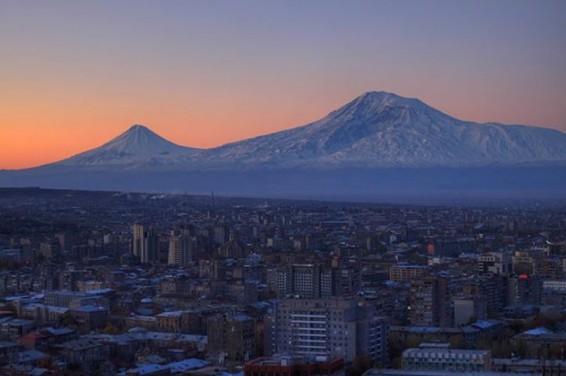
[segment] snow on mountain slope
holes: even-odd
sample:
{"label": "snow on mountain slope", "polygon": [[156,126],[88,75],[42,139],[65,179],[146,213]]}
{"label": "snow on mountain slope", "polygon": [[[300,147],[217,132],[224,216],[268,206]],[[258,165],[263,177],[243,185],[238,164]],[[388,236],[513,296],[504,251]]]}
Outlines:
{"label": "snow on mountain slope", "polygon": [[490,123],[483,124],[461,121],[432,108],[421,101],[383,92],[370,92],[359,97],[323,118],[305,126],[208,149],[194,149],[173,144],[142,126],[135,126],[106,144],[62,161],[34,168],[14,171],[0,171],[0,186],[37,186],[59,188],[158,192],[219,192],[230,195],[318,198],[338,198],[357,199],[382,195],[413,197],[428,194],[459,199],[469,194],[482,198],[486,195],[524,197],[557,197],[563,200],[566,181],[566,134],[550,129]]}
{"label": "snow on mountain slope", "polygon": [[173,143],[163,138],[144,126],[140,125],[134,125],[125,132],[100,147],[87,151],[54,164],[65,166],[90,166],[129,165],[134,166],[175,164],[186,161],[188,157],[198,151],[199,149],[181,146]]}
{"label": "snow on mountain slope", "polygon": [[416,99],[404,98],[387,92],[368,92],[316,122],[300,127],[226,145],[199,153],[200,162],[204,165],[220,165],[226,162],[236,165],[252,168],[257,165],[288,168],[301,167],[310,168],[363,167],[420,167],[443,166],[455,167],[493,165],[511,165],[529,163],[566,162],[566,134],[554,130],[523,126],[510,126],[491,123],[482,124],[460,121],[437,110]]}
{"label": "snow on mountain slope", "polygon": [[166,140],[145,127],[137,125],[102,146],[47,166],[114,168],[130,168],[173,169],[191,171],[221,170],[278,169],[300,168],[307,169],[426,167],[463,167],[519,165],[524,164],[566,164],[566,134],[555,130],[524,126],[489,123],[481,124],[462,121],[447,115],[416,99],[405,98],[387,92],[368,92],[317,121],[304,126],[208,149],[196,149],[177,145]]}

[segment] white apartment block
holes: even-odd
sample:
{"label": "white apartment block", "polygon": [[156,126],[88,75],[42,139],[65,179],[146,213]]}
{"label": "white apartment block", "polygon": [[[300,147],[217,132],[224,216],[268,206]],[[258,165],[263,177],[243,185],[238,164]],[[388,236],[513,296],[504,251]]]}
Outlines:
{"label": "white apartment block", "polygon": [[480,372],[489,371],[491,367],[491,352],[488,350],[474,350],[450,349],[448,344],[421,344],[420,348],[410,348],[405,350],[402,355],[402,361],[403,369],[408,370],[433,370],[455,372]]}

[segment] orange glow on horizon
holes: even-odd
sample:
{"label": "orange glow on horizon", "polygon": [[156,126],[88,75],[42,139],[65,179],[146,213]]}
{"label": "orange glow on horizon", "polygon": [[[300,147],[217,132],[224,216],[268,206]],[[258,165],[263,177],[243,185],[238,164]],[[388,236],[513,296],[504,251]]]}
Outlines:
{"label": "orange glow on horizon", "polygon": [[[17,169],[34,167],[58,161],[100,146],[124,132],[133,124],[143,124],[161,136],[179,145],[200,148],[209,148],[307,124],[323,117],[329,112],[346,103],[343,99],[329,98],[301,105],[294,103],[263,104],[260,111],[249,111],[259,106],[247,103],[225,100],[218,109],[218,103],[211,104],[198,103],[192,108],[176,101],[166,104],[158,102],[149,105],[146,100],[136,104],[123,103],[119,107],[112,99],[98,107],[84,108],[84,98],[75,103],[71,100],[68,106],[62,107],[56,102],[39,101],[40,105],[33,105],[35,112],[26,111],[29,104],[12,104],[12,112],[0,112],[0,169]],[[447,112],[448,114],[464,120],[474,120],[469,116]],[[465,113],[465,107],[452,103],[455,108]],[[444,108],[428,103],[442,111]]]}
{"label": "orange glow on horizon", "polygon": [[[200,92],[135,91],[118,88],[108,91],[91,89],[73,93],[72,88],[52,84],[27,88],[23,85],[8,94],[7,90],[0,87],[0,117],[0,169],[15,169],[28,168],[58,161],[102,145],[125,131],[133,124],[144,124],[161,136],[179,145],[200,148],[209,148],[307,124],[317,120],[368,90],[356,87],[342,90],[336,88],[321,96],[320,87],[300,97],[281,92],[259,95],[252,90],[240,92],[238,96],[231,90],[209,93],[207,98]],[[467,102],[467,96],[445,99],[441,93],[429,93],[414,88],[388,89],[393,86],[376,83],[369,86],[398,93],[403,96],[420,98],[433,107],[463,120],[514,122],[490,117],[491,109],[484,106],[484,113],[471,116],[478,109]],[[496,103],[499,107],[513,108],[513,98]],[[513,123],[529,124],[529,119]],[[49,92],[44,86],[56,88]],[[523,113],[518,113],[516,117],[524,117]]]}
{"label": "orange glow on horizon", "polygon": [[298,115],[275,113],[276,122],[267,114],[243,112],[237,115],[233,111],[217,112],[203,110],[189,114],[175,113],[163,116],[158,113],[137,117],[126,114],[111,113],[94,115],[91,119],[89,114],[69,112],[63,116],[51,116],[46,119],[43,115],[32,114],[20,116],[0,114],[0,124],[10,124],[10,127],[0,128],[0,169],[18,169],[35,167],[58,161],[100,146],[124,132],[134,124],[143,124],[159,135],[172,142],[184,146],[199,148],[209,148],[302,125],[320,118],[325,115],[316,116],[306,113]]}

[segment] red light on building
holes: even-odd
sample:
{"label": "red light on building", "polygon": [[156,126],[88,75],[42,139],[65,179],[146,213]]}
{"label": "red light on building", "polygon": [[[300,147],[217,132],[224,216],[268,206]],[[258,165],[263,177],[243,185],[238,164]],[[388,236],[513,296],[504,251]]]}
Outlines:
{"label": "red light on building", "polygon": [[433,242],[429,242],[427,245],[427,253],[432,256],[435,254],[435,247]]}
{"label": "red light on building", "polygon": [[519,279],[524,280],[528,279],[528,275],[526,274],[520,274],[519,277]]}

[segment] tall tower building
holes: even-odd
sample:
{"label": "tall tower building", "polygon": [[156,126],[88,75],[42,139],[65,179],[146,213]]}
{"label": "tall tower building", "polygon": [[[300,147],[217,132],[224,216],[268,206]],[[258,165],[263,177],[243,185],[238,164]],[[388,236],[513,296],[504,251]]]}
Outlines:
{"label": "tall tower building", "polygon": [[409,297],[408,317],[411,325],[420,326],[435,326],[446,327],[451,325],[451,308],[449,304],[450,298],[448,289],[449,279],[438,276],[429,276],[412,281]]}
{"label": "tall tower building", "polygon": [[143,243],[144,232],[144,228],[143,225],[139,224],[134,224],[132,227],[132,254],[137,257],[139,258],[140,256]]}
{"label": "tall tower building", "polygon": [[173,265],[187,266],[193,260],[194,244],[194,240],[190,235],[189,230],[177,230],[171,231],[169,241],[168,264]]}
{"label": "tall tower building", "polygon": [[146,230],[142,224],[134,224],[132,228],[132,254],[137,257],[141,263],[149,263],[157,261],[158,257],[158,238],[156,228],[150,225]]}

